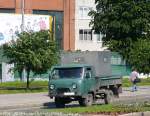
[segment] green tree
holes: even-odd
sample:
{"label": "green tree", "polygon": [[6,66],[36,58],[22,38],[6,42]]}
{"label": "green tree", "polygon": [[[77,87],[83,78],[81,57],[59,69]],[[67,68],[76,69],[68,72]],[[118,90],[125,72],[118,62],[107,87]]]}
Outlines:
{"label": "green tree", "polygon": [[[96,10],[91,11],[89,14],[92,18],[90,25],[92,25],[94,30],[97,32],[101,32],[104,35],[103,40],[105,45],[111,50],[117,52],[122,55],[124,59],[132,65],[131,60],[129,57],[131,53],[131,49],[133,53],[133,48],[135,48],[135,43],[139,38],[142,39],[147,39],[149,42],[150,40],[150,1],[146,0],[95,0],[96,8]],[[144,59],[142,62],[144,63]],[[150,73],[150,68],[149,71]]]}
{"label": "green tree", "polygon": [[48,31],[41,31],[37,32],[24,32],[18,35],[18,39],[16,41],[12,40],[12,41],[8,43],[3,45],[4,55],[10,59],[10,62],[8,63],[14,63],[15,65],[15,70],[22,72],[24,68],[25,69],[27,73],[27,88],[29,88],[29,80],[30,72],[32,71],[36,74],[40,74],[45,73],[48,69],[52,68],[50,67],[56,63],[57,63],[58,53],[58,51],[54,40],[52,35],[53,34]]}
{"label": "green tree", "polygon": [[139,39],[135,42],[135,46],[133,46],[133,48],[131,50],[129,58],[130,64],[134,67],[136,67],[139,72],[144,72],[142,73],[148,74],[150,71],[150,41],[146,39]]}

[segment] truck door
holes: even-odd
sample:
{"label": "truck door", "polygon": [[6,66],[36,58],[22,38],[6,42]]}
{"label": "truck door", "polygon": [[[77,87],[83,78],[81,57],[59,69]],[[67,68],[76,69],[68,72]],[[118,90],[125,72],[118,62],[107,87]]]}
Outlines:
{"label": "truck door", "polygon": [[84,83],[84,89],[85,93],[88,93],[92,88],[94,84],[94,78],[92,78],[92,72],[91,68],[86,68],[85,70]]}

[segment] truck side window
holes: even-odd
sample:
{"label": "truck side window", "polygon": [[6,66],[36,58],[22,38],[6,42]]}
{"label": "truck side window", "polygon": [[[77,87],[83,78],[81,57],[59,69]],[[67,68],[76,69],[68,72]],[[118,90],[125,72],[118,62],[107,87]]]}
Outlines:
{"label": "truck side window", "polygon": [[86,68],[86,78],[91,78],[91,68]]}
{"label": "truck side window", "polygon": [[51,76],[52,79],[58,79],[59,77],[58,72],[59,74],[58,70],[53,70]]}

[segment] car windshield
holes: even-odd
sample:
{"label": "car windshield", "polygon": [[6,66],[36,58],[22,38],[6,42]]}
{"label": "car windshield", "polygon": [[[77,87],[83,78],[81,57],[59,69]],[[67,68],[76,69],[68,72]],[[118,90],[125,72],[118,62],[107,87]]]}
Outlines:
{"label": "car windshield", "polygon": [[55,68],[52,72],[52,79],[63,78],[81,78],[83,73],[83,68],[79,67],[74,67],[76,68]]}

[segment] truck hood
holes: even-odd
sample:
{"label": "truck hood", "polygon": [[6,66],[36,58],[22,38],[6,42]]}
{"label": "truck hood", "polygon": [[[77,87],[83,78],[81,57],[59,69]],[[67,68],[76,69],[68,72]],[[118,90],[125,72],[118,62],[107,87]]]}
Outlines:
{"label": "truck hood", "polygon": [[80,82],[81,84],[82,79],[81,81],[81,77],[80,79],[61,79],[51,80],[50,79],[49,84],[53,84],[56,88],[68,88],[72,87],[72,83],[73,85],[74,83],[78,85]]}

